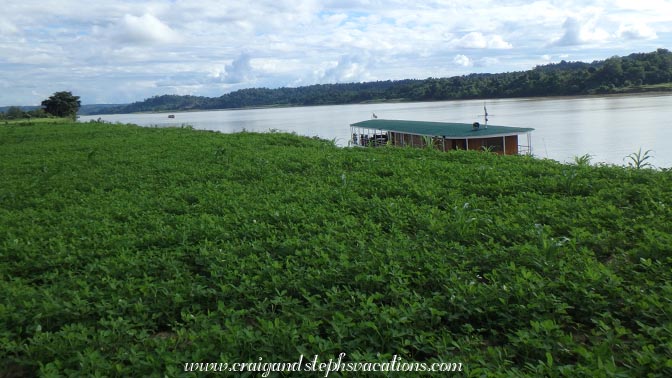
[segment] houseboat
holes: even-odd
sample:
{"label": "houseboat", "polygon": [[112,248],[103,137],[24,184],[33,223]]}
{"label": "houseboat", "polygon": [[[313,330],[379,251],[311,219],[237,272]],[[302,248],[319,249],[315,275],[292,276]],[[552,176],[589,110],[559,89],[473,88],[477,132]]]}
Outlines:
{"label": "houseboat", "polygon": [[461,123],[431,122],[420,121],[377,119],[377,118],[351,124],[351,146],[374,147],[385,145],[408,147],[426,148],[430,146],[442,151],[447,151],[456,149],[469,150],[486,150],[500,154],[510,155],[521,154],[531,154],[531,132],[535,129],[531,128],[500,126],[475,123],[471,124]]}

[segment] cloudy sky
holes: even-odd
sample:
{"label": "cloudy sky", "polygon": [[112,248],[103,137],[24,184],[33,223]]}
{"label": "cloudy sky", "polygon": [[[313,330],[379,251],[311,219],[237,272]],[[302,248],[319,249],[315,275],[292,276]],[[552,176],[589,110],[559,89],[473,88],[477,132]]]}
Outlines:
{"label": "cloudy sky", "polygon": [[649,52],[659,48],[672,49],[672,0],[428,0],[153,0],[4,0],[0,8],[0,105],[37,105],[55,91],[68,90],[81,97],[83,103],[126,103],[161,94],[185,94],[216,96],[241,88],[295,86],[326,83],[455,76],[476,72],[503,72],[530,69],[537,65],[563,60],[588,61],[637,52]]}

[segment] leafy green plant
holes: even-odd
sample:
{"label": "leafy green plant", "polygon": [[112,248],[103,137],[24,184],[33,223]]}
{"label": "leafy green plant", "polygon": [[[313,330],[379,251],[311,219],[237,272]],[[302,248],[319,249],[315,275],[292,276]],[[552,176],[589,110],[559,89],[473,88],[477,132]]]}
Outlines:
{"label": "leafy green plant", "polygon": [[575,165],[580,166],[589,166],[593,156],[590,154],[585,154],[581,156],[575,156],[573,160]]}
{"label": "leafy green plant", "polygon": [[653,150],[648,150],[642,153],[641,147],[637,152],[630,154],[623,159],[628,159],[628,166],[636,169],[653,168],[653,165],[649,162],[646,161],[651,158],[650,154]]}
{"label": "leafy green plant", "polygon": [[490,153],[494,151],[495,150],[495,146],[482,146],[481,149],[482,151]]}
{"label": "leafy green plant", "polygon": [[0,371],[17,376],[182,376],[185,363],[216,362],[295,361],[299,355],[332,358],[345,350],[351,362],[389,361],[394,353],[406,360],[429,363],[450,360],[463,363],[466,376],[671,376],[669,337],[672,320],[672,239],[672,177],[669,172],[610,166],[578,166],[520,156],[498,156],[472,151],[438,153],[424,149],[341,149],[327,141],[278,132],[222,134],[177,128],[143,128],[122,124],[55,122],[28,126],[16,124],[0,125],[0,290],[3,300],[0,304]]}
{"label": "leafy green plant", "polygon": [[430,150],[434,149],[434,141],[433,137],[429,136],[422,136],[423,146],[426,149],[430,149]]}

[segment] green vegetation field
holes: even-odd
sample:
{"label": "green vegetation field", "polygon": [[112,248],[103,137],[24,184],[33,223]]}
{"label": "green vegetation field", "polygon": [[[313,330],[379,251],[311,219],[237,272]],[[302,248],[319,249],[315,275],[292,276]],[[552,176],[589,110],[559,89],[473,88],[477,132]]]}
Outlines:
{"label": "green vegetation field", "polygon": [[[458,151],[449,153],[412,149],[341,149],[326,141],[285,134],[224,134],[184,129],[157,129],[123,125],[62,123],[58,124],[0,125],[0,376],[197,376],[204,373],[183,372],[186,362],[295,362],[301,355],[328,360],[345,351],[347,362],[389,362],[395,354],[410,362],[462,362],[463,373],[444,373],[440,376],[672,377],[672,171],[564,164],[527,157]],[[437,376],[427,373],[343,373],[328,376]],[[291,376],[325,376],[317,373],[295,373]]]}

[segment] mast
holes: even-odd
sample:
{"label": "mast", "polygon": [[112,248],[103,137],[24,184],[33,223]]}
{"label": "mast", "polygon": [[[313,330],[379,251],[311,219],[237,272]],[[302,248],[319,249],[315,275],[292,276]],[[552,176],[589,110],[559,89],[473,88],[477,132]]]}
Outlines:
{"label": "mast", "polygon": [[484,114],[480,115],[478,115],[484,117],[484,128],[486,128],[487,130],[488,118],[489,114],[488,113],[485,101],[484,104]]}

